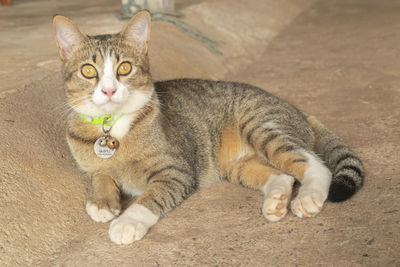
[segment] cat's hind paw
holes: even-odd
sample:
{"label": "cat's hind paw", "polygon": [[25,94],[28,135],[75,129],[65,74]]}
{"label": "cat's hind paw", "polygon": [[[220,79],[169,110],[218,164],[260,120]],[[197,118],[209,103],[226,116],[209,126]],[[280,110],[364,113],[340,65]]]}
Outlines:
{"label": "cat's hind paw", "polygon": [[276,193],[272,195],[267,197],[264,201],[263,207],[262,211],[265,218],[272,222],[275,222],[281,220],[287,213],[288,197],[287,195],[282,193],[283,192],[276,192]]}
{"label": "cat's hind paw", "polygon": [[291,211],[297,216],[301,218],[312,217],[313,217],[318,214],[321,210],[323,206],[325,199],[322,194],[321,194],[317,192],[300,192],[298,196],[291,202]]}
{"label": "cat's hind paw", "polygon": [[265,218],[272,222],[280,221],[287,213],[288,202],[290,198],[294,181],[294,177],[284,174],[277,175],[272,173],[262,190],[265,194],[265,198],[262,211]]}
{"label": "cat's hind paw", "polygon": [[97,222],[107,222],[119,215],[120,211],[120,206],[119,202],[118,205],[113,205],[113,207],[106,206],[99,203],[88,201],[86,204],[86,210],[91,219]]}

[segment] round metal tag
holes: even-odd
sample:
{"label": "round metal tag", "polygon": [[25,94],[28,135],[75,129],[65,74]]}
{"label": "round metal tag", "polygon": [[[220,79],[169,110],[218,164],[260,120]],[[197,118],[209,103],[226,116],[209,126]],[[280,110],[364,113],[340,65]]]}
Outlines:
{"label": "round metal tag", "polygon": [[104,145],[102,147],[101,143],[104,139],[104,137],[99,137],[101,138],[97,139],[94,145],[94,151],[97,156],[104,159],[108,159],[108,158],[112,157],[115,152],[116,149],[111,149],[106,145],[102,144]]}

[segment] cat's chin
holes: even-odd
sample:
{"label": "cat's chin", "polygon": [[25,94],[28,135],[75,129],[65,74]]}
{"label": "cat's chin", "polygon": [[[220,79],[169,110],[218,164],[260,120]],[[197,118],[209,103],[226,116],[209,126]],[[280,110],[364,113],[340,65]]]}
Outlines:
{"label": "cat's chin", "polygon": [[99,110],[101,110],[108,114],[113,113],[117,113],[118,109],[124,104],[113,102],[108,102],[104,104],[100,106],[99,105]]}
{"label": "cat's chin", "polygon": [[94,103],[96,112],[99,113],[101,113],[101,115],[108,114],[114,114],[121,113],[121,111],[125,105],[127,101],[122,101],[110,100],[106,101],[108,102],[102,103]]}
{"label": "cat's chin", "polygon": [[93,103],[76,107],[73,109],[78,113],[83,114],[87,116],[96,117],[109,114],[116,114],[120,113],[119,111],[123,105],[124,104],[112,102],[109,102],[104,104],[99,105],[93,104]]}

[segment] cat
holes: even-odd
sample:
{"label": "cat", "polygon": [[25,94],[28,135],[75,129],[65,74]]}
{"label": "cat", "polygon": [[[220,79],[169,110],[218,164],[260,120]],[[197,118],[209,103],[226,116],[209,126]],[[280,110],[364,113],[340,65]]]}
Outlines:
{"label": "cat", "polygon": [[[118,244],[128,244],[141,239],[162,216],[173,209],[203,185],[217,178],[250,188],[261,190],[265,196],[262,209],[264,217],[272,222],[281,220],[287,213],[295,179],[301,184],[297,195],[290,203],[291,211],[300,218],[312,217],[320,212],[326,199],[333,201],[342,201],[348,199],[362,186],[365,172],[361,161],[348,147],[345,143],[313,117],[307,115],[288,103],[262,89],[242,83],[189,79],[170,80],[153,83],[150,72],[148,50],[151,21],[149,11],[139,11],[126,25],[119,34],[90,36],[83,34],[72,21],[65,17],[56,14],[53,21],[56,39],[63,64],[63,74],[66,97],[71,107],[67,125],[67,142],[79,168],[90,177],[92,186],[91,195],[86,205],[87,214],[96,222],[111,222],[109,229],[109,239]],[[121,214],[120,193],[136,197],[133,203]]]}

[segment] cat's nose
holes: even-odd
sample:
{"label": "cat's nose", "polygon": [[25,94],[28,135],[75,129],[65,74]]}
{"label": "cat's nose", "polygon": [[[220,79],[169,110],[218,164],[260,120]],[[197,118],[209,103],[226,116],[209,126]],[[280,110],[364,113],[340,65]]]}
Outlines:
{"label": "cat's nose", "polygon": [[102,92],[109,97],[112,97],[116,91],[116,89],[114,88],[104,88],[103,87]]}

